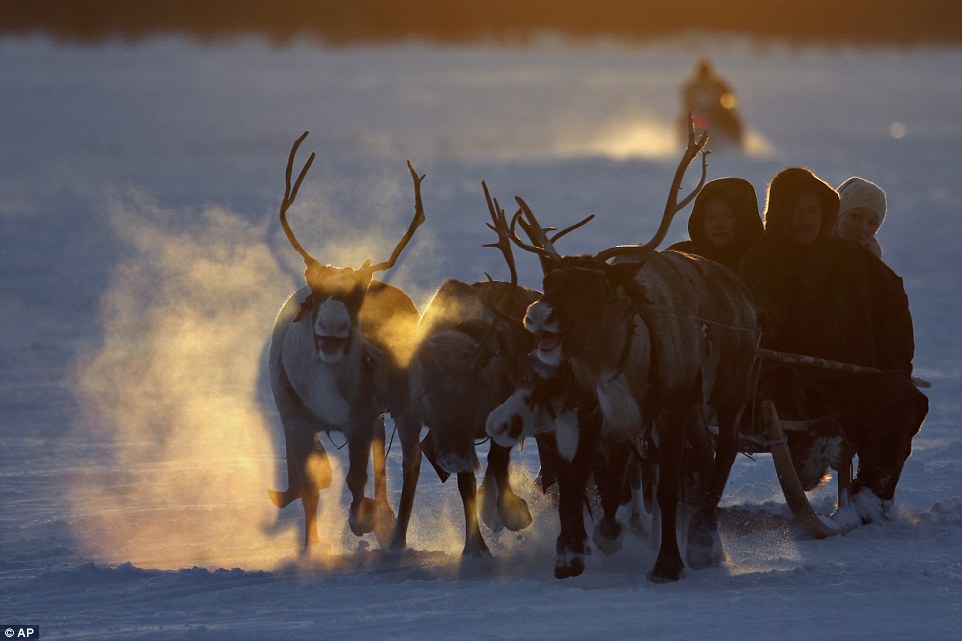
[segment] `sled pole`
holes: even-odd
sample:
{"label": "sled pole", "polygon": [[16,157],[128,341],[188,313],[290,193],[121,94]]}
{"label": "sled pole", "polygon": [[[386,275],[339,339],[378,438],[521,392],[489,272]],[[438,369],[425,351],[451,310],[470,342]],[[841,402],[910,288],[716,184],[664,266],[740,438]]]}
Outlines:
{"label": "sled pole", "polygon": [[[758,358],[788,364],[808,365],[825,369],[856,374],[893,374],[891,372],[871,367],[861,366],[832,360],[809,356],[789,353],[763,348],[758,348],[756,352]],[[911,376],[911,381],[917,387],[927,389],[933,387],[930,382],[915,376]]]}

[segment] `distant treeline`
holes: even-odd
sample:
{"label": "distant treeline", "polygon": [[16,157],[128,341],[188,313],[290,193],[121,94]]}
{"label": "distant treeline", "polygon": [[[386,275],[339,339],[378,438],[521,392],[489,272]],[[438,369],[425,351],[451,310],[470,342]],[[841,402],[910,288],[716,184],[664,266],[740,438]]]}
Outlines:
{"label": "distant treeline", "polygon": [[161,34],[185,34],[204,41],[257,34],[279,43],[306,36],[330,44],[372,43],[414,39],[453,44],[483,40],[524,41],[547,31],[578,39],[612,37],[636,42],[688,32],[739,34],[801,43],[904,44],[962,42],[962,2],[955,0],[445,0],[0,0],[0,35],[42,32],[65,41],[96,42],[115,38],[134,40]]}

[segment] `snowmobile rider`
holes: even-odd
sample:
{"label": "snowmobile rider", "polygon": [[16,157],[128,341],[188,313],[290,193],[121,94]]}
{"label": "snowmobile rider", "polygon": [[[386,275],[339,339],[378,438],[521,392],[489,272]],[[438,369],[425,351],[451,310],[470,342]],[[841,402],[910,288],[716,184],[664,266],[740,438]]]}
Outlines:
{"label": "snowmobile rider", "polygon": [[852,488],[853,499],[861,490],[873,493],[875,501],[891,502],[904,464],[911,452],[911,441],[920,428],[928,409],[928,400],[911,382],[914,341],[913,325],[901,279],[864,248],[833,235],[839,207],[839,193],[806,168],[796,167],[780,171],[768,185],[763,235],[743,257],[739,272],[754,296],[765,331],[761,345],[770,349],[828,359],[885,370],[885,375],[853,374],[800,365],[764,363],[758,394],[759,401],[773,400],[783,419],[809,419],[826,416],[837,420],[847,442],[858,455],[858,472]]}
{"label": "snowmobile rider", "polygon": [[712,138],[713,148],[717,150],[726,147],[741,148],[743,141],[743,127],[737,112],[737,98],[729,85],[715,74],[712,64],[705,58],[697,63],[692,76],[681,88],[682,109],[680,123],[683,141],[687,139],[689,112],[692,116],[697,133],[708,129]]}

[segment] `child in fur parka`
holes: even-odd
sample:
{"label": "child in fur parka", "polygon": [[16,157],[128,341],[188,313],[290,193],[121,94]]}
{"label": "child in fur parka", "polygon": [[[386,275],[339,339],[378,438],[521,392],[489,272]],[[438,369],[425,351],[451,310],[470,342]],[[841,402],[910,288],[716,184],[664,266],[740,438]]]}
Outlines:
{"label": "child in fur parka", "polygon": [[759,214],[756,193],[751,183],[741,178],[727,177],[714,180],[706,184],[696,197],[688,223],[689,240],[673,244],[669,249],[697,255],[716,261],[736,272],[743,254],[761,237],[763,226]]}

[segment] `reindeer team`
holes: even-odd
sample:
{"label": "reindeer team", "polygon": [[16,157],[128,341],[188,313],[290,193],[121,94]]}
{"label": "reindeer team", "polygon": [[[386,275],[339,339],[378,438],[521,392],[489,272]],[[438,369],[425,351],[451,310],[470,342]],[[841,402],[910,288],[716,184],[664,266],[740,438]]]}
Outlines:
{"label": "reindeer team", "polygon": [[[348,446],[349,525],[355,536],[373,532],[382,548],[404,549],[423,453],[443,480],[455,474],[465,512],[464,555],[490,555],[478,522],[519,531],[533,522],[526,503],[509,485],[508,468],[511,449],[526,437],[536,437],[545,481],[557,480],[560,532],[556,545],[555,575],[560,578],[582,574],[589,545],[583,513],[590,479],[597,487],[603,512],[593,535],[595,547],[608,554],[619,549],[624,527],[615,516],[629,488],[655,496],[661,524],[659,553],[649,577],[658,582],[679,580],[686,563],[692,570],[719,564],[721,555],[715,512],[737,451],[737,424],[749,398],[758,329],[750,294],[734,273],[714,262],[674,251],[657,251],[676,212],[685,207],[705,182],[707,137],[690,129],[687,149],[678,166],[658,232],[647,244],[614,247],[591,256],[563,256],[553,247],[558,238],[587,222],[590,218],[551,236],[520,197],[518,213],[509,219],[483,184],[496,247],[506,259],[509,281],[443,282],[422,317],[405,292],[372,278],[393,266],[424,218],[420,189],[423,178],[408,164],[415,191],[415,213],[410,226],[387,261],[354,269],[322,265],[299,244],[286,217],[315,155],[311,154],[292,186],[293,162],[304,133],[291,148],[279,218],[290,242],[305,261],[306,284],[291,295],[275,320],[269,352],[270,382],[285,434],[288,487],[268,494],[279,508],[300,498],[305,516],[304,546],[316,545],[318,493],[332,483],[332,471],[320,432],[341,432]],[[388,502],[385,475],[385,413],[393,418],[402,451],[402,490],[396,518]],[[518,285],[512,246],[537,254],[543,269],[543,294]],[[677,198],[686,168],[700,155],[702,159],[699,185],[680,203]],[[474,471],[479,467],[475,442],[491,436],[485,475],[479,492]],[[685,560],[678,539],[680,504],[690,510]],[[373,453],[374,499],[365,496],[368,465]]]}

